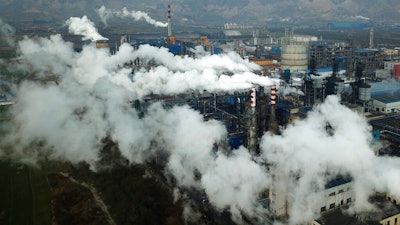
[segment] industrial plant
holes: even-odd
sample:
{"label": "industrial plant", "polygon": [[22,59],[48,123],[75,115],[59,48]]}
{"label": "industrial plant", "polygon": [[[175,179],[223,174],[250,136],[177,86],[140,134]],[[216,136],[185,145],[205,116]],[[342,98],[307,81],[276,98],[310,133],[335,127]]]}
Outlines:
{"label": "industrial plant", "polygon": [[[71,33],[82,36],[88,48],[70,50],[71,44],[65,44],[61,36],[54,35],[49,39],[43,39],[34,47],[50,51],[37,68],[30,51],[23,52],[28,68],[44,77],[51,75],[53,79],[29,78],[31,82],[41,81],[39,86],[21,82],[20,96],[38,98],[49,97],[49,104],[53,104],[64,112],[40,110],[30,100],[15,102],[11,93],[1,93],[0,105],[9,107],[15,104],[25,104],[31,107],[32,114],[51,118],[55,117],[62,122],[49,124],[43,132],[34,126],[41,123],[17,116],[21,120],[13,132],[23,130],[22,135],[34,135],[27,141],[39,148],[50,142],[49,153],[58,146],[72,151],[57,153],[54,159],[65,158],[73,162],[87,162],[87,167],[94,171],[104,156],[116,158],[116,166],[151,163],[153,167],[143,169],[142,179],[150,178],[176,186],[164,188],[173,193],[173,203],[192,198],[185,210],[194,205],[218,220],[247,224],[310,224],[314,225],[335,224],[368,224],[397,225],[400,218],[400,200],[395,188],[383,183],[366,202],[356,203],[362,194],[356,191],[367,182],[385,182],[372,179],[357,182],[354,174],[348,171],[349,158],[363,158],[362,151],[373,149],[367,156],[374,160],[400,157],[400,82],[400,48],[389,49],[374,44],[374,27],[361,27],[369,31],[369,46],[357,46],[350,42],[324,39],[318,36],[297,34],[294,28],[283,28],[282,36],[274,36],[264,27],[226,22],[217,35],[204,32],[189,33],[174,32],[173,6],[167,5],[167,24],[150,20],[161,27],[163,36],[140,34],[126,34],[107,39],[98,34],[90,38],[84,33]],[[328,145],[339,139],[346,141],[338,147],[345,147],[353,142],[353,128],[345,126],[350,120],[356,124],[366,122],[368,128],[354,129],[354,135],[367,132],[367,140],[355,148],[355,156],[338,153]],[[311,154],[293,153],[286,148],[297,140],[290,135],[299,139],[299,148],[307,148],[320,140],[328,140],[323,146],[315,144],[316,148],[326,148],[331,150],[320,164]],[[87,189],[97,198],[102,195],[93,186],[78,180],[65,172],[53,176],[68,180]],[[79,153],[80,144],[88,148],[109,147],[110,152]],[[61,43],[66,55],[60,58],[47,47],[46,42],[51,46]],[[64,135],[52,142],[44,139],[54,127]],[[203,71],[208,78],[193,84],[188,79],[197,81],[202,69],[217,60],[222,65],[213,65]],[[163,62],[158,55],[166,56],[175,63],[171,68],[158,68]],[[370,215],[352,213],[352,207],[359,209],[378,208]],[[365,165],[353,165],[361,173],[376,166],[372,163]],[[255,205],[232,194],[236,192],[257,200]],[[195,67],[187,69],[189,63],[195,63],[205,55],[210,58]],[[81,132],[80,123],[88,126],[79,137],[68,139],[70,134]],[[67,20],[71,24],[75,22],[91,24],[86,17]],[[239,187],[242,181],[250,183],[257,179],[256,185],[245,188]],[[296,126],[309,128],[303,135],[298,137]],[[239,64],[239,75],[229,66],[230,61]],[[214,182],[229,183],[220,189],[208,184]],[[93,69],[87,62],[90,54],[98,68]],[[199,126],[204,137],[197,137],[195,129],[189,126]],[[177,136],[195,136],[182,144]],[[291,161],[284,157],[304,158],[292,166]],[[113,67],[118,68],[112,74],[111,82],[105,78]],[[212,200],[212,195],[225,197],[221,203]],[[68,72],[77,76],[70,79],[61,78]],[[26,38],[21,46],[37,43]],[[61,62],[55,66],[47,62],[55,58]],[[265,146],[274,146],[272,153],[265,153]],[[161,177],[162,173],[179,174],[168,178]],[[305,171],[303,162],[310,165],[312,172]],[[23,112],[21,105],[17,105],[14,114]],[[201,151],[204,146],[211,148],[211,153]],[[309,197],[310,201],[300,200],[298,195]],[[103,8],[103,12],[125,15]],[[167,75],[158,77],[153,75],[161,71]],[[208,219],[194,213],[199,221]],[[104,202],[99,201],[103,210],[108,208]],[[224,162],[232,167],[220,169]],[[338,165],[329,161],[343,159]],[[232,204],[225,199],[237,197]],[[168,162],[168,154],[177,156]],[[221,212],[229,211],[227,220]],[[197,155],[192,157],[186,151],[193,145],[189,152]],[[323,179],[314,179],[313,175],[320,175]],[[107,211],[109,223],[114,223]],[[330,23],[332,28],[342,24]],[[343,123],[339,130],[335,123]],[[26,144],[16,137],[18,144]],[[167,148],[178,148],[177,153]],[[91,76],[85,77],[86,72],[91,71]],[[335,119],[327,118],[331,112]],[[301,186],[303,192],[294,191]],[[251,177],[258,172],[264,175]],[[133,85],[140,78],[142,83]],[[212,163],[202,161],[211,158]],[[185,78],[190,72],[195,75]],[[190,128],[179,130],[184,125]],[[86,57],[77,58],[78,53]],[[248,212],[243,207],[252,208]],[[258,192],[253,196],[249,192]]]}
{"label": "industrial plant", "polygon": [[[398,49],[375,48],[373,38],[374,29],[370,28],[370,44],[364,48],[356,48],[350,43],[325,40],[314,36],[298,35],[292,30],[286,29],[283,37],[274,38],[267,33],[251,26],[239,25],[235,23],[225,23],[223,30],[224,37],[210,40],[204,33],[195,38],[181,40],[173,34],[171,12],[172,7],[168,6],[168,32],[163,41],[151,40],[135,40],[134,35],[122,38],[120,44],[127,43],[137,47],[143,43],[166,48],[174,55],[197,58],[197,54],[219,54],[233,50],[243,58],[259,65],[258,75],[270,78],[275,83],[267,86],[257,85],[250,88],[232,92],[210,91],[194,91],[177,95],[167,95],[153,94],[141,100],[131,101],[132,106],[144,114],[152,103],[159,102],[165,107],[172,107],[176,105],[188,105],[202,114],[205,120],[217,120],[224,123],[229,134],[226,143],[220,143],[232,151],[244,145],[255,158],[260,152],[260,140],[267,132],[279,135],[282,129],[306,117],[316,104],[321,104],[330,95],[339,96],[342,104],[354,111],[367,117],[373,128],[372,136],[374,141],[388,140],[391,146],[380,151],[383,156],[387,150],[397,155],[400,132],[396,124],[400,107],[400,84],[396,82],[400,76],[400,61]],[[339,174],[325,184],[324,198],[314,204],[319,204],[322,217],[315,220],[312,224],[340,224],[331,222],[345,216],[340,214],[338,209],[347,208],[353,203],[356,196],[354,192],[352,177],[346,174]],[[273,187],[268,190],[263,203],[270,218],[284,221],[289,215],[292,202],[292,198],[285,190],[278,187]],[[397,224],[397,220],[400,219],[399,200],[390,193],[376,193],[379,204],[385,201],[390,202],[393,213],[376,220],[368,218],[368,224]],[[158,64],[137,58],[130,64],[125,66],[132,69],[131,77],[135,77],[135,72],[145,68],[150,69]],[[358,224],[356,217],[347,217],[351,224]],[[287,179],[276,174],[275,179]],[[267,220],[262,220],[261,224],[268,224]],[[200,45],[202,52],[196,51]],[[332,219],[332,213],[337,216]],[[226,71],[228,77],[230,72]]]}

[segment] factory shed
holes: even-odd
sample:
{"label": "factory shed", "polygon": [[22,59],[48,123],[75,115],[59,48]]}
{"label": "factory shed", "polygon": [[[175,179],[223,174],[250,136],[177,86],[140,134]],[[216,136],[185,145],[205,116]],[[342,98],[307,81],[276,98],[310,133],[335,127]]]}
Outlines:
{"label": "factory shed", "polygon": [[377,82],[375,83],[370,83],[371,87],[371,94],[372,104],[371,109],[382,113],[393,113],[400,112],[400,84],[396,82]]}
{"label": "factory shed", "polygon": [[397,92],[392,92],[386,93],[376,94],[372,96],[374,110],[384,113],[393,113],[400,112],[400,91],[395,91]]}
{"label": "factory shed", "polygon": [[395,225],[399,223],[400,215],[400,211],[399,206],[397,203],[386,197],[389,195],[382,193],[377,193],[369,198],[369,202],[373,204],[376,208],[376,211],[366,214],[354,215],[347,213],[340,209],[336,209],[322,214],[322,217],[312,222],[312,225],[341,225],[345,224],[350,225]]}

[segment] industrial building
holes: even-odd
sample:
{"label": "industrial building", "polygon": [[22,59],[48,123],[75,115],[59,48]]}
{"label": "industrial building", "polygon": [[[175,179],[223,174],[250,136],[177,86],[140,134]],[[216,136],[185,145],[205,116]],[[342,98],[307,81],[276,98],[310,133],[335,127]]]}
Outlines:
{"label": "industrial building", "polygon": [[355,49],[357,50],[353,50],[352,59],[351,61],[353,66],[352,68],[355,70],[355,66],[357,63],[361,63],[365,65],[364,71],[367,72],[373,72],[377,69],[382,69],[384,65],[384,56],[383,52],[380,51],[376,49]]}
{"label": "industrial building", "polygon": [[[324,189],[319,193],[320,197],[318,202],[314,203],[318,204],[321,214],[336,209],[343,207],[347,207],[351,204],[355,197],[352,178],[349,176],[338,175],[326,183]],[[294,197],[290,195],[286,188],[277,186],[273,186],[270,190],[269,197],[270,195],[270,202],[269,208],[276,218],[285,218],[290,212],[290,208]],[[288,179],[281,175],[277,174],[274,179],[280,180],[280,182],[284,181]]]}
{"label": "industrial building", "polygon": [[372,82],[368,84],[364,83],[360,88],[359,97],[365,102],[365,106],[368,111],[372,111],[379,112],[385,114],[395,113],[400,112],[400,87],[399,83],[391,82]]}
{"label": "industrial building", "polygon": [[322,216],[312,222],[312,225],[341,225],[345,224],[352,225],[362,225],[360,224],[369,225],[397,225],[400,220],[400,207],[396,198],[389,194],[385,193],[375,193],[375,195],[371,197],[369,201],[376,207],[376,211],[368,213],[367,215],[357,216],[353,214],[349,213],[343,213],[343,211],[339,209],[330,210],[322,214]]}
{"label": "industrial building", "polygon": [[389,76],[387,77],[391,77],[398,81],[400,81],[400,61],[396,60],[392,60],[394,61],[384,61],[384,69],[387,73]]}
{"label": "industrial building", "polygon": [[400,152],[398,146],[400,143],[400,118],[396,114],[388,116],[373,116],[370,120],[370,124],[372,125],[374,132],[376,137],[377,135],[378,140],[388,141],[392,144],[387,147],[383,148],[379,150],[379,155],[384,155],[400,157]]}
{"label": "industrial building", "polygon": [[[353,108],[362,108],[361,112],[372,111],[380,116],[400,112],[400,86],[389,88],[383,85],[379,88],[379,83],[370,83],[365,72],[373,71],[377,68],[383,68],[383,58],[380,51],[373,49],[354,50],[349,44],[341,42],[322,41],[312,36],[295,36],[287,31],[285,35],[281,40],[281,48],[269,46],[271,51],[274,47],[277,52],[281,51],[281,60],[279,64],[256,50],[255,55],[246,57],[251,61],[265,68],[260,74],[271,69],[282,71],[279,86],[297,89],[301,94],[280,95],[278,86],[266,87],[256,86],[245,90],[229,93],[192,92],[174,96],[151,95],[140,101],[133,101],[132,105],[141,113],[146,113],[147,108],[151,103],[160,102],[166,107],[185,104],[200,112],[205,120],[215,119],[223,122],[228,132],[228,137],[225,143],[219,143],[225,146],[228,151],[233,151],[243,145],[254,155],[259,154],[259,140],[266,131],[278,134],[280,126],[285,126],[297,118],[306,116],[307,112],[317,103],[323,102],[328,95],[341,95],[343,103]],[[340,208],[349,206],[354,200],[353,182],[351,178],[339,175],[325,185],[325,189],[321,193],[322,199],[317,203],[321,213],[330,213]],[[180,55],[192,54],[187,49],[200,45],[211,54],[217,54],[222,51],[220,45],[209,40],[207,36],[201,35],[196,40],[186,41],[180,41],[172,34],[171,9],[169,5],[168,10],[168,33],[161,43],[157,41],[154,45],[167,47],[173,54]],[[278,187],[272,187],[269,191],[267,208],[277,218],[287,216],[290,210],[291,197],[285,190]],[[250,45],[260,46],[273,43],[272,39],[262,35],[255,29],[249,40]],[[240,41],[234,38],[237,27],[226,25],[225,34],[232,34],[230,38],[234,39],[234,50],[241,52],[245,50]],[[375,120],[374,130],[379,137],[380,131],[388,130],[387,124],[391,122]],[[385,64],[385,69],[390,70],[397,75],[397,62]],[[137,65],[131,65],[133,69],[132,75],[140,67],[150,67],[137,58]],[[317,220],[312,224],[328,224],[325,219]],[[395,133],[399,140],[400,130],[391,129],[390,132]],[[380,221],[391,220],[398,217],[389,217]],[[124,38],[121,42],[131,42],[129,38]],[[354,75],[345,72],[349,70],[354,71]],[[276,175],[275,179],[285,179]],[[243,35],[239,32],[238,36]],[[246,55],[242,52],[241,56]]]}
{"label": "industrial building", "polygon": [[[176,96],[150,96],[141,102],[135,102],[134,106],[141,111],[145,112],[148,105],[155,101],[162,102],[166,107],[178,104],[187,104],[202,113],[205,120],[212,119],[216,119],[224,123],[229,133],[225,145],[232,151],[244,144],[254,156],[259,152],[259,139],[267,130],[274,133],[279,133],[279,125],[288,123],[295,117],[303,112],[303,107],[308,106],[310,110],[312,105],[318,102],[322,102],[328,94],[341,94],[344,90],[345,81],[337,76],[322,76],[310,74],[306,74],[300,89],[304,91],[304,96],[299,96],[296,98],[303,98],[303,101],[296,102],[287,97],[284,98],[279,96],[275,87],[254,87],[247,91],[231,93],[189,93]],[[351,179],[344,178],[338,178],[326,184],[325,188],[321,194],[324,199],[316,203],[322,213],[330,213],[335,210],[342,207],[346,207],[354,201],[354,196]],[[291,198],[284,189],[277,188],[270,189],[268,197],[269,203],[267,207],[277,218],[284,217],[289,213],[291,204]],[[371,92],[371,84],[365,83],[364,79],[354,79],[352,87],[348,83],[348,87],[356,88],[359,90],[353,92],[354,102],[367,107],[370,103],[375,107],[374,101],[377,101],[378,92]],[[313,224],[330,224],[323,220],[316,220]]]}
{"label": "industrial building", "polygon": [[354,194],[353,183],[351,177],[342,176],[338,176],[326,184],[323,193],[323,200],[320,201],[320,211],[323,212],[347,205],[348,206],[354,199]]}
{"label": "industrial building", "polygon": [[339,60],[339,67],[347,69],[349,61],[351,57],[352,50],[353,50],[351,45],[347,43],[343,42],[325,41],[312,41],[309,45],[309,57],[315,59],[315,67],[318,68],[331,67],[334,60]]}
{"label": "industrial building", "polygon": [[373,96],[372,97],[372,109],[373,109],[379,112],[386,113],[393,113],[400,112],[400,91],[396,91],[398,92],[391,93],[387,93],[377,94]]}
{"label": "industrial building", "polygon": [[384,53],[376,49],[355,49],[349,44],[344,42],[322,41],[316,41],[314,42],[310,42],[309,49],[309,55],[310,59],[315,59],[315,68],[327,67],[331,66],[334,60],[338,61],[339,65],[338,66],[345,69],[349,72],[354,72],[356,68],[356,65],[361,63],[364,64],[364,72],[371,73],[378,69],[382,69],[384,65]]}

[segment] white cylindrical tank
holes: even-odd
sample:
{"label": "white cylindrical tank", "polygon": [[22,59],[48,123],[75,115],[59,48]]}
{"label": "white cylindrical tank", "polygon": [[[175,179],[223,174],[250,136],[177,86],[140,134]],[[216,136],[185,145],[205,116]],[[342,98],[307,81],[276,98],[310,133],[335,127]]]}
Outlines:
{"label": "white cylindrical tank", "polygon": [[315,78],[313,81],[313,88],[322,88],[323,86],[323,79],[321,78]]}
{"label": "white cylindrical tank", "polygon": [[336,93],[339,94],[343,92],[344,88],[344,80],[338,80],[335,82],[336,86],[336,91],[337,89]]}
{"label": "white cylindrical tank", "polygon": [[359,100],[364,101],[369,101],[371,98],[371,86],[367,84],[364,84],[359,87]]}
{"label": "white cylindrical tank", "polygon": [[290,69],[290,71],[302,71],[307,69],[308,65],[308,56],[307,49],[306,45],[296,44],[290,44],[286,45],[282,45],[281,63],[281,67],[283,70],[288,69]]}

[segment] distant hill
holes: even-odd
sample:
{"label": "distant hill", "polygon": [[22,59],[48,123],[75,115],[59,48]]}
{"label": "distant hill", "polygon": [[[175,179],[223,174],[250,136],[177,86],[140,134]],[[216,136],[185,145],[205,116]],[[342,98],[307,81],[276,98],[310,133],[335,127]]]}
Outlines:
{"label": "distant hill", "polygon": [[99,0],[0,0],[0,14],[3,20],[8,22],[23,21],[56,22],[62,22],[72,16],[88,15],[94,21],[100,21],[95,10],[104,5],[108,8],[120,9],[125,6],[130,10],[139,10],[147,12],[155,20],[166,21],[166,8],[169,3],[172,7],[174,23],[192,25],[222,25],[227,22],[234,22],[242,24],[262,25],[274,22],[286,21],[293,24],[310,23],[318,23],[330,21],[354,21],[378,23],[400,23],[400,1],[396,0],[282,0],[199,0],[153,0],[151,4],[147,2],[138,0],[117,0],[113,1]]}

